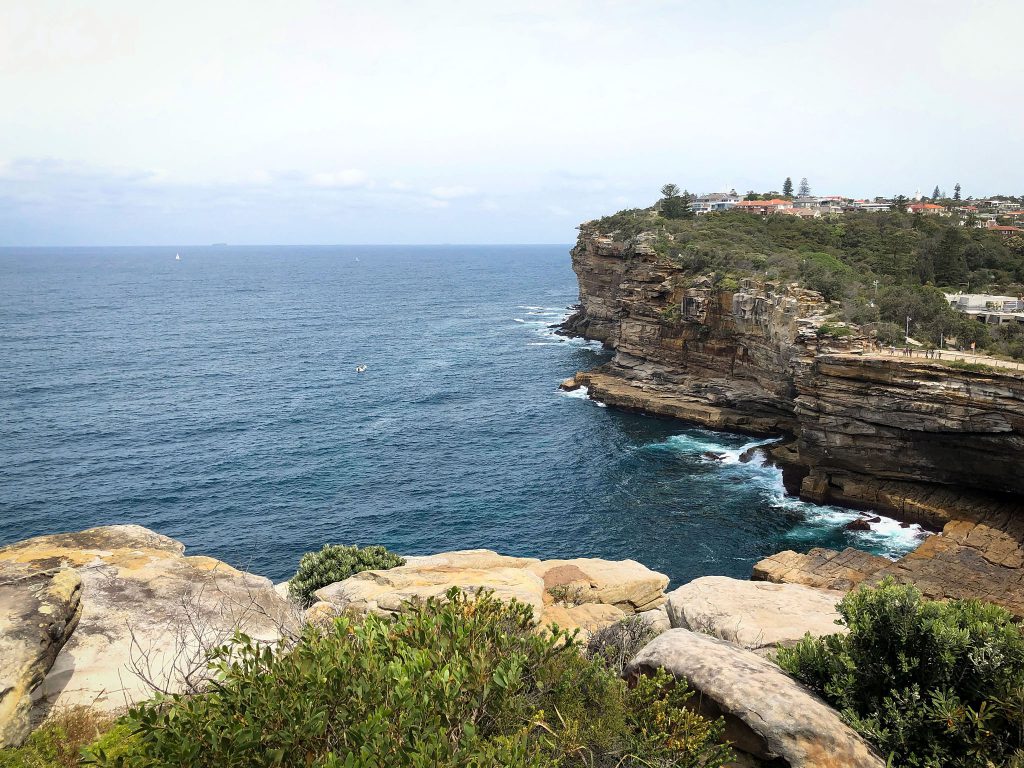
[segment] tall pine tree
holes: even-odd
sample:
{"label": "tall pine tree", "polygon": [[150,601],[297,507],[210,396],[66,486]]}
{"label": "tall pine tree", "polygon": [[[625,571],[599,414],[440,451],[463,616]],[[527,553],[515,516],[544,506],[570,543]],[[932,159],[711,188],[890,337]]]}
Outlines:
{"label": "tall pine tree", "polygon": [[793,193],[793,183],[790,177],[786,177],[783,186],[782,191],[783,197],[792,197]]}
{"label": "tall pine tree", "polygon": [[961,185],[957,182],[954,187],[954,191],[953,198],[954,201],[961,201]]}
{"label": "tall pine tree", "polygon": [[932,198],[934,200],[938,200],[940,197],[940,190],[938,185],[937,184],[933,191]]}
{"label": "tall pine tree", "polygon": [[807,178],[803,177],[801,180],[798,191],[798,196],[803,197],[807,197],[811,195],[811,188]]}

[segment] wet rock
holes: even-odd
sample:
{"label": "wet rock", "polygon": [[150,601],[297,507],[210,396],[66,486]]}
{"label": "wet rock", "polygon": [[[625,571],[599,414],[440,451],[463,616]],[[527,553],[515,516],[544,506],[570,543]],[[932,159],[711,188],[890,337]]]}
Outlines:
{"label": "wet rock", "polygon": [[844,529],[851,531],[870,531],[871,527],[868,521],[862,518],[858,518],[845,524]]}

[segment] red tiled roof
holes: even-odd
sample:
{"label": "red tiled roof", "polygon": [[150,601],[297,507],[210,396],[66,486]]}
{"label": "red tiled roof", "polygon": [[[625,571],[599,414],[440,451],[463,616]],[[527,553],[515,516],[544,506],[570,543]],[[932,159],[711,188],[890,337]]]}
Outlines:
{"label": "red tiled roof", "polygon": [[737,202],[737,206],[748,207],[762,207],[767,206],[792,205],[791,201],[779,199],[773,199],[769,200],[746,200]]}

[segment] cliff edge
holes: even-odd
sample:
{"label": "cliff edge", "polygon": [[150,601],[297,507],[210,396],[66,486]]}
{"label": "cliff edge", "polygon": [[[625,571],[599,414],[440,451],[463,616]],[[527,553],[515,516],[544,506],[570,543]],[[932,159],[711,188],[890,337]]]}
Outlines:
{"label": "cliff edge", "polygon": [[1024,476],[1017,469],[1024,444],[1024,375],[1011,369],[951,367],[946,361],[886,354],[855,326],[834,321],[832,305],[819,294],[791,283],[701,275],[657,251],[651,234],[620,241],[584,224],[571,258],[581,288],[579,308],[564,324],[564,332],[602,341],[616,353],[608,365],[576,376],[594,398],[618,407],[679,418],[718,429],[787,436],[771,453],[783,467],[788,490],[812,501],[867,507],[939,529],[952,520],[973,520],[1000,528],[1023,512]]}

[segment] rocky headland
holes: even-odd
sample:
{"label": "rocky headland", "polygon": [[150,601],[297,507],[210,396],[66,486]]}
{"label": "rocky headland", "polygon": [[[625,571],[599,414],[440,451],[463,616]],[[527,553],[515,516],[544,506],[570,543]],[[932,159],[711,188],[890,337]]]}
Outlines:
{"label": "rocky headland", "polygon": [[714,274],[698,275],[658,251],[653,234],[620,239],[584,224],[571,258],[579,283],[580,304],[562,331],[603,342],[615,355],[604,367],[576,374],[563,387],[587,386],[591,398],[628,410],[673,417],[712,428],[783,438],[766,452],[782,468],[787,491],[807,500],[873,510],[943,532],[897,563],[856,552],[784,553],[757,565],[755,578],[844,588],[890,576],[915,583],[930,597],[983,597],[1024,616],[1021,566],[1024,561],[1024,475],[1018,469],[1024,443],[1024,374],[1009,368],[949,366],[947,361],[887,355],[858,327],[834,320],[835,306],[795,283],[769,282],[756,278],[722,280]]}

